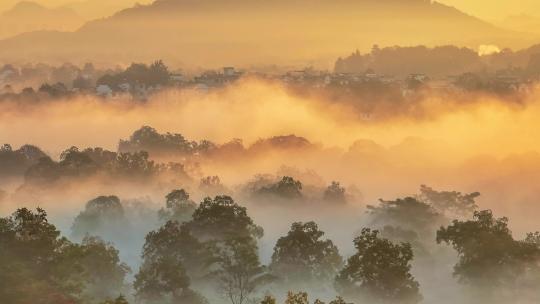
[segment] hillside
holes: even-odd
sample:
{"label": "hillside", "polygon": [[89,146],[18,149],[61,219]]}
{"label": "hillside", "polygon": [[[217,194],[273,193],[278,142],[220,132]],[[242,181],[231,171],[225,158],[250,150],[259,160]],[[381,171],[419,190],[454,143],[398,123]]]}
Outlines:
{"label": "hillside", "polygon": [[84,20],[72,10],[67,8],[47,8],[35,2],[24,1],[18,3],[10,9],[0,14],[0,38],[5,38],[27,32],[47,30],[70,31],[75,30],[84,24]]}
{"label": "hillside", "polygon": [[447,44],[475,47],[481,44],[493,44],[512,47],[522,47],[534,41],[529,36],[503,30],[463,13],[455,8],[424,0],[266,0],[159,0],[150,5],[139,6],[121,11],[111,17],[90,22],[74,33],[64,34],[45,32],[28,34],[0,41],[0,58],[23,61],[32,58],[43,61],[55,60],[68,61],[94,60],[115,62],[148,61],[159,57],[171,63],[198,66],[268,64],[303,64],[322,63],[327,65],[345,51],[354,49],[369,50],[374,43],[381,46],[422,44],[429,46]]}

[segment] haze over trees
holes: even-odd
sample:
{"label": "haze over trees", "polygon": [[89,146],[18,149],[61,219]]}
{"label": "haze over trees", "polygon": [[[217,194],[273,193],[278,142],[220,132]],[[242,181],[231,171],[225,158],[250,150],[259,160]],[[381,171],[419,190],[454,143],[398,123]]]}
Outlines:
{"label": "haze over trees", "polygon": [[484,296],[491,300],[502,298],[511,301],[517,296],[523,296],[530,301],[540,299],[538,292],[529,289],[538,284],[540,277],[540,247],[534,234],[529,234],[526,240],[515,240],[509,230],[507,218],[495,218],[490,210],[475,211],[472,220],[454,220],[450,226],[440,228],[437,232],[437,242],[450,244],[458,253],[459,260],[454,267],[454,274],[461,283],[472,287],[471,291]]}
{"label": "haze over trees", "polygon": [[278,239],[275,246],[270,267],[271,272],[280,279],[282,284],[289,287],[299,285],[304,287],[309,286],[325,285],[332,281],[342,265],[342,258],[339,253],[338,249],[331,240],[323,239],[324,232],[320,230],[315,222],[310,222],[304,223],[298,222],[292,224],[290,230],[287,235]]}
{"label": "haze over trees", "polygon": [[419,289],[419,284],[410,273],[413,256],[412,248],[409,243],[394,244],[388,240],[379,237],[379,231],[365,228],[354,241],[357,253],[349,258],[346,265],[336,278],[336,287],[344,296],[363,301],[382,303],[396,302],[403,303],[419,303],[422,299]]}

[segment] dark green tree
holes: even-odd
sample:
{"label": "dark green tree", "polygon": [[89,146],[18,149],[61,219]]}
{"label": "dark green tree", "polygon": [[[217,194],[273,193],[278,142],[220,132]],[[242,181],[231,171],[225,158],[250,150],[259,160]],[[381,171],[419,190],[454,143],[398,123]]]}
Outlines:
{"label": "dark green tree", "polygon": [[110,244],[106,243],[98,237],[85,237],[80,246],[76,246],[75,251],[78,251],[78,259],[77,263],[83,267],[86,283],[83,289],[82,297],[89,302],[111,298],[117,295],[122,291],[127,291],[125,279],[127,274],[131,271],[129,267],[120,261],[119,255],[119,251]]}
{"label": "dark green tree", "polygon": [[421,301],[422,297],[419,292],[419,285],[410,272],[413,255],[411,247],[408,243],[395,244],[386,239],[378,237],[379,231],[364,228],[361,233],[354,241],[357,252],[349,258],[346,265],[336,278],[335,287],[341,294],[358,300],[364,300],[376,303],[417,303]]}
{"label": "dark green tree", "polygon": [[273,274],[284,280],[284,284],[288,286],[302,282],[306,284],[323,284],[334,278],[341,267],[343,262],[338,250],[331,240],[326,239],[322,239],[324,232],[320,230],[315,222],[310,222],[304,223],[298,222],[292,224],[291,229],[286,236],[279,238],[275,246],[270,267]]}
{"label": "dark green tree", "polygon": [[56,227],[48,222],[46,212],[38,208],[36,213],[24,208],[18,210],[10,217],[0,219],[0,298],[7,303],[19,304],[34,303],[40,304],[81,303],[100,301],[118,293],[125,285],[125,276],[130,269],[118,260],[118,250],[96,238],[88,238],[81,244],[74,244],[62,237]]}
{"label": "dark green tree", "polygon": [[266,272],[266,268],[260,263],[257,251],[256,243],[252,242],[251,238],[246,239],[240,238],[229,239],[219,244],[215,248],[215,253],[217,270],[212,273],[213,277],[217,280],[218,286],[228,300],[233,304],[241,304],[251,302],[252,296],[256,289],[273,280],[273,277]]}
{"label": "dark green tree", "polygon": [[540,248],[535,242],[534,234],[530,234],[526,241],[519,241],[514,239],[508,226],[508,218],[495,218],[490,210],[475,211],[473,219],[464,221],[454,220],[452,224],[447,227],[441,227],[437,233],[437,242],[450,244],[458,252],[459,261],[454,267],[454,274],[461,283],[475,287],[478,291],[500,296],[502,291],[514,290],[518,293],[514,294],[519,296],[519,291],[526,281],[527,277],[537,277],[534,273],[538,273],[540,265]]}
{"label": "dark green tree", "polygon": [[209,198],[205,198],[194,212],[192,221],[188,223],[189,228],[196,237],[204,241],[210,240],[217,241],[240,238],[247,239],[254,241],[263,236],[263,229],[255,224],[247,213],[247,209],[239,205],[229,196],[217,196],[213,199]]}
{"label": "dark green tree", "polygon": [[202,303],[206,301],[190,288],[191,281],[189,276],[198,277],[204,274],[205,267],[210,258],[205,247],[195,238],[191,234],[185,225],[181,225],[176,221],[169,221],[157,231],[152,231],[147,235],[142,255],[143,261],[138,273],[135,277],[134,287],[138,298],[153,303],[163,301],[167,303]]}

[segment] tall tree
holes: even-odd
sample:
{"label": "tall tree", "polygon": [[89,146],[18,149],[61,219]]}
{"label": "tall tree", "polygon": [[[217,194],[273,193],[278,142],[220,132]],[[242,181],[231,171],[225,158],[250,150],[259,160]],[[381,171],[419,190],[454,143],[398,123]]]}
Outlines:
{"label": "tall tree", "polygon": [[501,291],[505,291],[514,290],[514,296],[519,295],[521,288],[528,278],[538,278],[537,274],[540,269],[540,248],[534,241],[534,234],[530,234],[525,241],[514,240],[508,225],[508,218],[495,218],[490,210],[476,211],[472,220],[461,221],[455,220],[447,227],[441,227],[437,233],[437,242],[450,244],[458,252],[459,261],[454,267],[454,274],[460,282],[474,287],[478,290],[493,295],[501,296]]}
{"label": "tall tree", "polygon": [[361,233],[354,241],[357,252],[349,258],[346,265],[336,278],[335,286],[339,292],[354,299],[370,301],[376,303],[417,303],[421,301],[422,297],[419,292],[419,285],[410,272],[413,255],[411,247],[408,243],[394,244],[388,240],[378,236],[379,231],[364,228]]}
{"label": "tall tree", "polygon": [[292,224],[291,228],[287,235],[280,238],[275,245],[270,266],[272,273],[284,280],[284,283],[288,286],[302,282],[306,284],[323,284],[334,278],[342,265],[342,259],[337,248],[330,239],[322,239],[325,233],[320,230],[315,222],[309,222],[305,223],[297,222]]}
{"label": "tall tree", "polygon": [[273,280],[273,277],[266,272],[266,268],[261,265],[257,252],[257,248],[254,242],[240,238],[229,239],[215,247],[216,251],[215,255],[217,263],[216,262],[217,270],[212,273],[217,280],[220,289],[232,304],[240,304],[247,303],[252,300],[252,295],[260,286]]}
{"label": "tall tree", "polygon": [[239,205],[229,196],[217,196],[213,199],[209,198],[205,198],[194,212],[192,221],[187,224],[195,236],[204,241],[211,240],[218,241],[237,238],[250,239],[254,241],[263,236],[263,229],[255,224],[247,213],[247,209]]}

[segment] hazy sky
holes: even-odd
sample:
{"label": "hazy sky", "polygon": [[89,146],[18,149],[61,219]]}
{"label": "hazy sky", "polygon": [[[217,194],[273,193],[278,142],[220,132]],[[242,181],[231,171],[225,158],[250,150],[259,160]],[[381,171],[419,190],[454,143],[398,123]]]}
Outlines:
{"label": "hazy sky", "polygon": [[[438,0],[438,1],[458,8],[468,13],[482,18],[488,20],[492,20],[503,19],[510,15],[516,15],[525,13],[531,15],[536,15],[540,17],[540,0]],[[81,2],[110,3],[112,1],[116,4],[126,4],[129,6],[136,2],[143,3],[153,2],[153,0],[35,0],[34,1],[47,6],[57,6],[75,2]],[[0,0],[0,11],[9,8],[20,0]]]}
{"label": "hazy sky", "polygon": [[540,16],[540,0],[438,0],[442,3],[453,6],[465,12],[487,20],[502,19],[510,15],[526,14],[536,16]]}
{"label": "hazy sky", "polygon": [[[494,21],[503,19],[508,16],[513,15],[526,14],[540,17],[540,0],[437,0],[448,5],[454,6],[467,13],[489,21]],[[90,2],[97,6],[102,5],[111,5],[111,0],[29,0],[51,7],[65,5],[70,3],[83,2]],[[138,2],[143,4],[152,2],[155,0],[113,0],[115,6],[119,5],[128,7]],[[0,0],[0,11],[3,11],[11,7],[21,0]]]}

